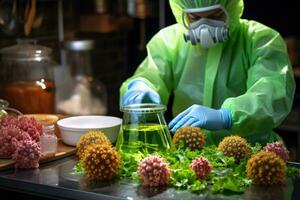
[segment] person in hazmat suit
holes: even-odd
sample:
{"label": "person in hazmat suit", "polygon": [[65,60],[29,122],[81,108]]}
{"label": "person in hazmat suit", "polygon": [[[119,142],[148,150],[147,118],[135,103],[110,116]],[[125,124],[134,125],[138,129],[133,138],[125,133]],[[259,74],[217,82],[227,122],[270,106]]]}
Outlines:
{"label": "person in hazmat suit", "polygon": [[234,134],[244,137],[251,143],[259,142],[264,144],[281,138],[272,130],[281,123],[291,110],[295,89],[295,82],[285,43],[283,39],[278,32],[258,22],[241,19],[244,6],[243,0],[169,0],[172,11],[176,19],[177,23],[161,30],[153,37],[147,45],[147,56],[137,69],[132,77],[128,78],[122,85],[120,89],[120,106],[138,103],[154,103],[167,105],[171,94],[174,95],[172,114],[176,117],[168,124],[169,128],[173,133],[181,127],[186,126],[195,126],[204,129],[207,137],[207,144],[218,144],[223,137]]}

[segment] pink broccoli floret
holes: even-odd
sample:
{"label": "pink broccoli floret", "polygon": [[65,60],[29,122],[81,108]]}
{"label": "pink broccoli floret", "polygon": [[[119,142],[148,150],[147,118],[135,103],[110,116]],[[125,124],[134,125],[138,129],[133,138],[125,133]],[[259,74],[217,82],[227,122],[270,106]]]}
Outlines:
{"label": "pink broccoli floret", "polygon": [[15,151],[12,156],[13,160],[16,161],[15,167],[18,168],[38,168],[39,166],[39,160],[41,156],[41,149],[40,144],[32,140],[23,140],[25,141],[18,142],[18,145]]}
{"label": "pink broccoli floret", "polygon": [[1,126],[0,133],[0,157],[5,158],[11,157],[12,153],[13,153],[13,149],[11,144],[11,140],[12,138],[8,133],[8,132],[7,128],[4,127],[3,129]]}
{"label": "pink broccoli floret", "polygon": [[31,137],[31,138],[37,142],[41,141],[40,140],[40,137],[42,133],[42,125],[38,124],[38,122],[33,118],[32,118],[23,117],[19,118],[19,124],[18,124],[21,130],[26,131]]}
{"label": "pink broccoli floret", "polygon": [[171,172],[169,167],[169,163],[165,162],[163,158],[158,156],[149,156],[140,161],[138,169],[138,172],[142,180],[144,186],[156,187],[163,186],[167,186],[169,182]]}
{"label": "pink broccoli floret", "polygon": [[192,161],[191,167],[194,171],[196,174],[197,178],[201,180],[202,179],[206,179],[211,171],[212,169],[212,167],[208,159],[202,156],[200,156]]}
{"label": "pink broccoli floret", "polygon": [[279,156],[285,161],[287,161],[289,158],[289,152],[286,148],[282,141],[276,141],[278,142],[268,143],[264,148],[264,150],[269,152],[273,152]]}
{"label": "pink broccoli floret", "polygon": [[0,127],[5,127],[10,125],[11,126],[18,126],[19,120],[18,122],[18,118],[12,115],[8,115],[0,119]]}
{"label": "pink broccoli floret", "polygon": [[22,130],[16,126],[14,125],[9,125],[5,127],[1,127],[0,132],[0,156],[6,158],[11,157],[11,156],[15,150],[16,142],[26,140],[31,140],[31,138],[28,133]]}
{"label": "pink broccoli floret", "polygon": [[16,162],[16,167],[23,168],[36,168],[39,166],[38,163],[41,156],[40,137],[42,133],[42,126],[33,118],[11,116],[9,115],[0,119],[0,157],[4,157],[7,158],[12,157]]}

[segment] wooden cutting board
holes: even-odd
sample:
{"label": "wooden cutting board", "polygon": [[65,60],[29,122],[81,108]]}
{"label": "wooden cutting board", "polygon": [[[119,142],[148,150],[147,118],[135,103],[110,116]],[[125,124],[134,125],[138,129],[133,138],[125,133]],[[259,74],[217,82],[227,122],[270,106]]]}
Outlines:
{"label": "wooden cutting board", "polygon": [[[53,119],[53,116],[57,116],[56,120],[52,122],[55,124],[55,132],[58,138],[58,142],[57,151],[55,154],[53,154],[46,156],[42,156],[40,159],[39,164],[44,163],[52,161],[63,158],[68,156],[73,155],[76,153],[76,147],[67,145],[63,143],[60,137],[60,132],[56,124],[56,121],[63,118],[68,117],[64,115],[48,115],[40,114],[42,115],[36,114],[38,115],[26,115],[24,116],[30,117],[34,117],[42,124],[47,121]],[[14,168],[15,161],[11,160],[13,159],[8,159],[0,158],[0,171],[3,170],[7,169]]]}
{"label": "wooden cutting board", "polygon": [[[73,155],[76,153],[76,149],[75,147],[66,145],[59,139],[58,142],[57,151],[56,153],[48,156],[42,156],[39,162],[40,164],[52,161],[63,158],[68,156]],[[15,161],[14,161],[11,159],[0,159],[0,170],[11,169],[9,168],[14,168]]]}

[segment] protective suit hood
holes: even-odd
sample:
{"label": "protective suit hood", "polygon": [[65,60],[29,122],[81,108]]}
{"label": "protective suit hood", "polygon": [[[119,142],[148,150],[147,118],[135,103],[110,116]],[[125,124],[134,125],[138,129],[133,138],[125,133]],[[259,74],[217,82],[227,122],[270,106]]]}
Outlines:
{"label": "protective suit hood", "polygon": [[174,16],[175,16],[177,23],[183,24],[182,23],[182,17],[183,9],[190,8],[200,8],[214,5],[219,4],[224,7],[227,12],[229,16],[229,24],[230,32],[235,29],[236,26],[238,26],[240,18],[243,12],[244,4],[243,0],[169,0],[170,5]]}

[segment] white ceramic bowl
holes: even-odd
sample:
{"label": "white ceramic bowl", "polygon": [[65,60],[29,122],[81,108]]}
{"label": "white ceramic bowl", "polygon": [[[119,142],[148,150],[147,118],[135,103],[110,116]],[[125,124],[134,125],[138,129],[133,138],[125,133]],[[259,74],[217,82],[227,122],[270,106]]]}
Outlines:
{"label": "white ceramic bowl", "polygon": [[122,119],[116,117],[108,116],[104,116],[90,115],[88,116],[78,116],[65,118],[58,121],[57,120],[57,124],[60,130],[62,141],[66,144],[74,146],[76,146],[77,143],[82,135],[88,131],[93,130],[100,130],[106,134],[113,144],[116,140],[121,126],[122,120]]}

